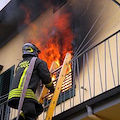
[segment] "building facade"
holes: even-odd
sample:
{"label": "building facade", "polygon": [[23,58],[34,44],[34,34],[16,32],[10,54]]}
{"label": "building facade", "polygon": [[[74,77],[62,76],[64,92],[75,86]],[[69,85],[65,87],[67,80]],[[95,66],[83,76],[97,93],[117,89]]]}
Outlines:
{"label": "building facade", "polygon": [[[37,45],[41,50],[44,54],[45,47],[41,47],[47,44],[51,44],[55,43],[57,48],[58,46],[61,51],[65,48],[73,47],[71,63],[72,68],[71,73],[71,82],[68,82],[66,86],[70,84],[71,87],[65,91],[61,92],[59,98],[58,103],[54,111],[53,120],[60,120],[64,119],[71,120],[120,120],[119,110],[120,112],[120,78],[119,80],[120,72],[120,62],[119,64],[120,56],[120,20],[119,18],[120,14],[120,10],[119,5],[113,1],[103,0],[105,1],[93,0],[84,1],[80,0],[66,0],[54,2],[37,2],[36,1],[32,7],[33,1],[31,0],[29,4],[25,0],[17,2],[13,0],[1,11],[0,17],[1,21],[0,25],[4,32],[0,31],[1,35],[0,60],[0,65],[4,67],[0,70],[0,95],[1,100],[0,104],[1,120],[10,120],[17,115],[17,111],[9,108],[7,105],[7,97],[14,74],[15,69],[20,60],[22,60],[22,46],[27,42],[31,42]],[[46,108],[45,111],[40,115],[38,119],[45,119],[46,113]],[[49,100],[48,103],[43,104],[49,106]],[[12,14],[10,15],[9,11],[10,9]],[[49,43],[47,42],[50,37]],[[14,6],[11,10],[11,6]],[[5,12],[6,16],[3,16]],[[54,40],[50,42],[52,38]],[[65,41],[62,44],[61,41]],[[59,42],[56,43],[57,39]],[[41,9],[38,7],[40,5]],[[36,95],[39,97],[39,94]]]}

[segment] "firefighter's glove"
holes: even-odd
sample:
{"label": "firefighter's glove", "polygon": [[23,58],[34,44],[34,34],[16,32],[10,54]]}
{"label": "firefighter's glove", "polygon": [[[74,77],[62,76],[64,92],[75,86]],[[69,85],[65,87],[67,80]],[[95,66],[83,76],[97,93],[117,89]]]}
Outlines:
{"label": "firefighter's glove", "polygon": [[52,81],[51,82],[45,85],[47,89],[48,88],[50,91],[50,93],[54,93],[55,89]]}
{"label": "firefighter's glove", "polygon": [[55,89],[54,90],[54,86],[49,88],[50,92],[50,93],[54,93]]}

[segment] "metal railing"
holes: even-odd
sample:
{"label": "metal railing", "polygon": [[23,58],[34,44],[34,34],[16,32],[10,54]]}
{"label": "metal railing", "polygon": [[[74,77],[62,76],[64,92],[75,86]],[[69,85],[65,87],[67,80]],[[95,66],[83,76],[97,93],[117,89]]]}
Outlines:
{"label": "metal railing", "polygon": [[[81,53],[75,57],[73,57],[71,61],[72,65],[72,72],[73,82],[72,86],[74,89],[69,94],[69,100],[65,101],[56,107],[54,114],[54,116],[55,116],[71,108],[88,100],[107,91],[120,85],[120,78],[119,80],[120,69],[119,71],[120,65],[119,63],[120,59],[120,30],[110,36],[99,43],[93,46]],[[40,120],[43,117],[39,117]],[[45,113],[44,111],[43,116]]]}
{"label": "metal railing", "polygon": [[78,92],[78,96],[73,98],[73,106],[75,106],[74,103],[74,99],[79,99],[79,102],[75,105],[80,104],[85,101],[105,92],[120,85],[120,78],[119,80],[120,70],[119,71],[120,65],[119,63],[120,59],[120,30],[118,31],[107,38],[94,46],[86,50],[80,54],[75,57],[75,58],[73,57],[72,61],[73,65],[74,63],[73,76],[75,76],[75,83],[77,87],[76,88],[76,92]]}
{"label": "metal railing", "polygon": [[8,106],[7,107],[7,102],[8,94],[7,94],[0,96],[0,120],[9,120],[9,114],[10,110]]}
{"label": "metal railing", "polygon": [[[63,112],[75,106],[84,102],[89,99],[94,98],[94,97],[107,91],[120,85],[120,80],[119,75],[120,77],[120,72],[119,67],[120,69],[120,62],[119,64],[120,58],[120,30],[115,33],[99,43],[81,53],[75,57],[71,60],[72,66],[72,90],[70,88],[67,95],[69,96],[67,100],[65,100],[66,95],[64,91],[62,94],[63,98],[61,103],[60,104],[56,106],[53,117],[54,116],[55,116],[62,112]],[[7,106],[4,105],[6,104],[2,104],[0,107],[1,117],[0,115],[1,118],[4,117],[8,118],[8,116],[5,114],[4,109],[6,109],[6,112],[9,113],[9,110]],[[10,120],[15,116],[17,112],[12,109],[11,110],[10,114],[8,114]],[[44,117],[46,113],[46,111],[45,111],[39,116],[38,120],[42,119],[44,120]],[[3,120],[5,119],[0,119]]]}

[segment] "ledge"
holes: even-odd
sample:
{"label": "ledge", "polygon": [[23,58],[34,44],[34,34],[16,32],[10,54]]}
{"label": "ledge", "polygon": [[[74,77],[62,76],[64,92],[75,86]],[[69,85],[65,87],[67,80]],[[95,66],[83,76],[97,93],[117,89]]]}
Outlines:
{"label": "ledge", "polygon": [[[94,110],[95,113],[97,109],[97,113],[101,108],[101,106],[103,110],[104,107],[109,107],[113,105],[114,104],[120,103],[120,100],[117,99],[120,99],[120,86],[118,86],[116,87],[101,94],[97,96],[82,103],[78,105],[71,108],[72,109],[66,110],[66,111],[59,114],[53,117],[53,120],[62,120],[60,119],[64,120],[69,118],[67,117],[72,118],[73,118],[77,116],[81,116],[82,119],[83,115],[85,118],[88,114],[86,108],[86,106],[91,106]],[[109,103],[109,105],[107,106],[103,106],[107,104],[107,103]]]}

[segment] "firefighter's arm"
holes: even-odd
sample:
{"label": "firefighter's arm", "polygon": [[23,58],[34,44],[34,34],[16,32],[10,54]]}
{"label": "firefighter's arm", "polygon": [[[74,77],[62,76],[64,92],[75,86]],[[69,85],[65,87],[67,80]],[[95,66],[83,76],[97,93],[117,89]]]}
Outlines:
{"label": "firefighter's arm", "polygon": [[46,87],[47,88],[51,91],[49,92],[52,93],[54,92],[54,87],[53,83],[51,79],[50,73],[48,69],[47,63],[45,61],[41,61],[43,62],[40,62],[39,66],[38,64],[39,74],[42,80],[42,82]]}

